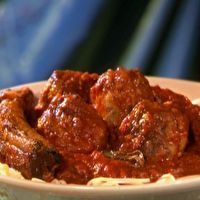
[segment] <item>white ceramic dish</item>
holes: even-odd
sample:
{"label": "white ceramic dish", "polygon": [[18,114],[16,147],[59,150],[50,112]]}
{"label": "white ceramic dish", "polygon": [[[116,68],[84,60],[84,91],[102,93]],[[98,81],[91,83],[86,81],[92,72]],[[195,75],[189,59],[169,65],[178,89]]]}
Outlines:
{"label": "white ceramic dish", "polygon": [[[65,200],[63,199],[72,200],[87,200],[91,199],[100,200],[106,199],[105,200],[111,199],[122,200],[122,199],[131,200],[135,199],[140,200],[148,199],[149,200],[160,199],[167,200],[165,199],[175,200],[179,199],[184,200],[200,199],[200,176],[196,176],[186,177],[178,180],[174,183],[170,183],[156,184],[155,183],[143,185],[133,186],[114,186],[94,187],[90,186],[70,185],[58,185],[47,183],[37,183],[26,180],[19,180],[12,178],[1,176],[0,179],[0,200]],[[162,87],[171,89],[177,92],[185,95],[192,100],[200,97],[200,83],[173,79],[159,78],[149,77],[150,84],[153,85],[159,84]],[[23,85],[29,87],[33,90],[36,95],[39,95],[44,86],[45,82],[39,82]],[[21,85],[16,88],[22,87]]]}

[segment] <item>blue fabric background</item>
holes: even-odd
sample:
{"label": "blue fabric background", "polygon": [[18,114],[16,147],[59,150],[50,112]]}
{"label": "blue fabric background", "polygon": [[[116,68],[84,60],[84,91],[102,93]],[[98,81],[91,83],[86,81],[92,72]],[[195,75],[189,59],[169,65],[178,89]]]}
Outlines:
{"label": "blue fabric background", "polygon": [[[42,0],[38,1],[32,0],[8,0],[0,2],[0,88],[7,87],[19,84],[46,79],[51,73],[53,69],[62,67],[63,60],[68,61],[82,42],[86,40],[101,13],[106,9],[106,1],[102,0]],[[173,17],[173,22],[168,29],[167,37],[163,43],[159,55],[154,63],[153,70],[149,69],[149,63],[158,47],[162,35],[162,31],[165,27],[168,19],[172,12],[172,8],[175,2],[174,0],[153,0],[148,2],[140,18],[138,19],[136,28],[123,51],[112,64],[120,64],[132,68],[138,66],[145,73],[158,76],[163,76],[181,78],[188,78],[194,56],[197,51],[199,45],[200,27],[200,0],[186,0],[181,2],[177,13]],[[93,66],[92,71],[99,71]],[[88,50],[83,48],[81,54]],[[105,58],[103,55],[101,58],[103,63]],[[112,25],[112,19],[107,26]],[[80,66],[85,64],[80,61]],[[93,48],[92,51],[97,51]]]}

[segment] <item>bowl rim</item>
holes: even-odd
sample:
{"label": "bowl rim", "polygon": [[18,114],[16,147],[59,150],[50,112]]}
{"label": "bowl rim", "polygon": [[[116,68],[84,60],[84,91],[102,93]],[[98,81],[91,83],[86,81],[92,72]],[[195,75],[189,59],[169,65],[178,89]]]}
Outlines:
{"label": "bowl rim", "polygon": [[140,185],[113,186],[91,186],[83,185],[69,184],[63,185],[55,184],[51,183],[35,182],[28,180],[18,179],[10,177],[2,176],[0,176],[0,184],[4,184],[15,187],[20,188],[31,190],[33,190],[37,192],[51,192],[57,194],[75,194],[79,193],[79,195],[84,194],[93,194],[100,193],[106,196],[107,195],[111,193],[109,192],[114,192],[114,196],[115,195],[123,194],[128,195],[132,194],[137,195],[152,194],[175,193],[183,191],[185,192],[193,190],[199,190],[200,186],[200,175],[196,175],[192,176],[184,177],[184,181],[183,178],[178,179],[174,182],[170,183],[151,183]]}

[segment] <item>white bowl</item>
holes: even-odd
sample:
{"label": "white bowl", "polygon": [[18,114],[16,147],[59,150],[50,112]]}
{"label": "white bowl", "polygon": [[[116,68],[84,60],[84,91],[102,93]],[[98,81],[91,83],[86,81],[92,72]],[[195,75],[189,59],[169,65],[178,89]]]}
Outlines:
{"label": "white bowl", "polygon": [[[132,186],[100,186],[96,187],[92,186],[72,185],[73,184],[65,185],[58,185],[47,183],[40,183],[32,182],[28,180],[20,180],[8,177],[2,176],[0,178],[0,200],[62,200],[66,199],[71,200],[87,200],[91,199],[100,200],[106,199],[104,200],[112,199],[121,200],[146,199],[150,200],[159,199],[167,200],[165,199],[176,200],[178,199],[183,200],[200,199],[200,176],[196,175],[196,176],[185,177],[179,179],[173,183],[163,183],[158,184],[154,183],[142,185]],[[162,87],[171,89],[177,92],[185,95],[192,100],[200,97],[200,83],[195,82],[172,79],[149,77],[150,85],[159,85]],[[35,95],[39,95],[44,86],[45,82],[36,82],[38,83],[33,83],[15,87],[13,88],[18,88],[26,86],[33,90]]]}

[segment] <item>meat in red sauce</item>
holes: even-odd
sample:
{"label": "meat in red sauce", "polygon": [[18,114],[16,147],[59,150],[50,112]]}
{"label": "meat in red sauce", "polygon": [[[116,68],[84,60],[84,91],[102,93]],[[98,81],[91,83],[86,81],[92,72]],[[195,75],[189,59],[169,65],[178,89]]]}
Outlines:
{"label": "meat in red sauce", "polygon": [[91,100],[94,107],[102,117],[106,121],[109,126],[119,127],[120,123],[139,101],[146,99],[153,100],[153,94],[149,84],[147,80],[139,71],[135,70],[126,70],[122,68],[118,68],[117,70],[113,71],[114,70],[109,70],[101,75],[96,83],[91,89],[90,96],[91,94]]}
{"label": "meat in red sauce", "polygon": [[178,94],[168,89],[163,89],[158,86],[153,86],[155,87],[152,87],[153,94],[156,101],[162,104],[168,102],[169,102],[174,106],[176,107],[181,111],[186,114],[190,121],[190,125],[194,135],[196,142],[200,142],[200,106],[194,105],[191,102],[188,98],[180,94]]}
{"label": "meat in red sauce", "polygon": [[[168,89],[163,89],[158,86],[151,86],[146,78],[138,70],[127,70],[123,68],[118,68],[115,70],[109,70],[101,75],[69,71],[55,71],[50,78],[34,109],[32,105],[27,104],[28,111],[37,113],[36,125],[34,129],[28,126],[27,118],[24,117],[18,121],[26,124],[26,132],[28,128],[36,135],[40,134],[40,140],[44,141],[44,152],[49,152],[48,148],[52,149],[53,155],[51,155],[54,160],[51,164],[52,169],[57,169],[50,173],[56,178],[64,180],[68,183],[85,184],[92,178],[101,177],[126,178],[149,178],[152,182],[157,180],[162,174],[170,173],[177,177],[196,174],[200,174],[200,107],[192,104],[189,99]],[[27,155],[18,155],[16,151],[12,155],[15,162],[22,156],[27,157]],[[0,99],[12,99],[8,93],[1,93]],[[16,125],[15,131],[21,131],[24,127]],[[17,99],[24,99],[19,92]],[[57,162],[57,158],[54,154],[59,156],[59,162]],[[0,137],[0,141],[6,138]],[[0,135],[6,134],[1,131]],[[29,157],[31,163],[33,158]],[[12,114],[14,120],[15,113]],[[19,126],[21,130],[16,130]],[[17,137],[22,137],[19,133]],[[6,162],[3,158],[1,162]],[[16,107],[25,105],[16,105]]]}
{"label": "meat in red sauce", "polygon": [[69,94],[67,95],[58,95],[53,98],[48,107],[43,113],[41,117],[38,119],[37,130],[42,135],[54,145],[60,153],[64,156],[70,152],[73,153],[90,153],[94,150],[101,150],[106,148],[107,142],[108,133],[106,124],[100,116],[98,115],[96,110],[90,105],[85,103],[83,99],[79,95],[75,94]]}
{"label": "meat in red sauce", "polygon": [[188,142],[188,135],[189,125],[187,116],[180,111],[176,108],[164,104],[160,104],[156,102],[152,102],[147,100],[143,100],[138,103],[122,122],[119,128],[119,137],[121,141],[120,151],[127,152],[132,152],[139,149],[144,155],[147,160],[163,160],[179,157],[181,156]]}
{"label": "meat in red sauce", "polygon": [[49,79],[47,84],[44,90],[39,99],[38,105],[36,106],[36,110],[39,116],[45,109],[46,109],[53,98],[58,94],[79,94],[87,103],[90,102],[90,96],[89,98],[90,92],[90,87],[97,81],[98,77],[98,75],[94,73],[92,74],[73,71],[67,70],[63,71],[59,70],[55,70]]}

